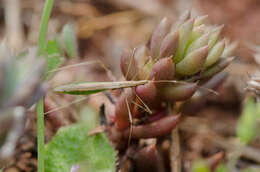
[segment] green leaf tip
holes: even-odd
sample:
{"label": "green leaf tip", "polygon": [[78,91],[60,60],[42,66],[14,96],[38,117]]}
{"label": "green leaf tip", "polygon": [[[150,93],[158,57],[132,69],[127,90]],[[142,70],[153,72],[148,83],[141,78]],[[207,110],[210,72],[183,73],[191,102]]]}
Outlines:
{"label": "green leaf tip", "polygon": [[60,67],[63,61],[62,55],[63,53],[61,48],[57,39],[53,39],[48,41],[46,46],[47,60],[47,74],[46,79],[50,78],[53,74],[53,72],[52,71]]}
{"label": "green leaf tip", "polygon": [[66,24],[63,28],[62,33],[62,37],[64,42],[65,50],[69,56],[69,57],[73,58],[77,56],[77,44],[75,31],[73,26],[69,24]]}
{"label": "green leaf tip", "polygon": [[258,132],[258,125],[257,121],[258,117],[257,107],[256,104],[252,98],[249,98],[246,102],[241,116],[238,122],[237,131],[237,135],[242,143],[248,144],[250,142],[257,136]]}

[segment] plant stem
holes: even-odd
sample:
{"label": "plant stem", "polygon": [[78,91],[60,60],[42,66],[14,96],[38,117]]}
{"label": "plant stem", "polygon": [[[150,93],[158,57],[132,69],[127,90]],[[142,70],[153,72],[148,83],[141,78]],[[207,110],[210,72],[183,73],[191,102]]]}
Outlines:
{"label": "plant stem", "polygon": [[[38,154],[38,172],[44,172],[44,161],[45,157],[44,142],[44,105],[43,98],[38,102],[37,107],[37,144]],[[39,50],[38,51],[39,55],[41,56],[45,54],[46,38],[47,29],[48,27],[48,23],[51,13],[52,8],[54,1],[55,0],[46,0],[45,3],[42,16],[40,29],[38,41]]]}
{"label": "plant stem", "polygon": [[[181,172],[181,148],[180,141],[179,130],[177,126],[171,133],[171,141],[170,154],[170,158],[171,172]],[[169,114],[171,115],[175,115],[174,112],[174,106],[173,104],[169,104]]]}
{"label": "plant stem", "polygon": [[38,40],[39,51],[39,55],[43,55],[45,51],[46,41],[46,35],[48,26],[48,22],[50,17],[52,8],[54,1],[55,0],[46,0],[45,3],[45,5],[43,11],[41,22],[39,35]]}
{"label": "plant stem", "polygon": [[45,154],[44,145],[44,111],[43,104],[44,106],[43,99],[42,99],[38,102],[37,107],[37,140],[38,158],[38,172],[44,172],[44,158]]}
{"label": "plant stem", "polygon": [[171,135],[171,145],[170,152],[171,166],[172,172],[181,172],[181,150],[180,141],[179,130],[177,126],[172,132]]}

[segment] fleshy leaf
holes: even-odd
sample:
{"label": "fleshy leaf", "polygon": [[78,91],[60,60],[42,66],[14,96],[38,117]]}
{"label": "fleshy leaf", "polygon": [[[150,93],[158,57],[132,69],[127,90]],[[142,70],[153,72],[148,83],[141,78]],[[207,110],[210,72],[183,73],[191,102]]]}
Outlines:
{"label": "fleshy leaf", "polygon": [[208,17],[208,15],[203,15],[205,16],[200,16],[195,19],[194,26],[201,26],[199,25],[204,24]]}
{"label": "fleshy leaf", "polygon": [[190,36],[192,32],[194,21],[193,19],[190,19],[180,26],[179,33],[180,34],[179,37],[179,42],[178,49],[176,55],[174,59],[174,61],[176,64],[180,62],[184,57],[184,52],[188,42],[190,38]]}

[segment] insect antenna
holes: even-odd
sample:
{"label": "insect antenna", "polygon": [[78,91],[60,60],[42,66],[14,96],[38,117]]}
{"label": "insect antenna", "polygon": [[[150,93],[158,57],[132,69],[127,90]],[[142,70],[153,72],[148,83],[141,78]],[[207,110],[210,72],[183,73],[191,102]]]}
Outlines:
{"label": "insect antenna", "polygon": [[135,93],[137,92],[134,92],[139,101],[141,101],[141,102],[144,106],[145,107],[145,111],[149,113],[150,114],[152,114],[152,112],[148,105]]}
{"label": "insect antenna", "polygon": [[129,105],[128,99],[124,100],[126,101],[126,103],[128,111],[129,118],[130,124],[130,131],[128,141],[128,147],[130,144],[131,139],[133,128],[133,121],[132,116]]}
{"label": "insect antenna", "polygon": [[149,111],[143,106],[133,101],[130,102],[132,103],[140,108],[148,113],[150,113],[150,111]]}
{"label": "insect antenna", "polygon": [[84,97],[77,99],[68,104],[55,108],[52,109],[44,113],[44,115],[48,115],[47,114],[61,110],[70,106],[73,104],[74,104],[78,103],[87,99],[89,97]]}
{"label": "insect antenna", "polygon": [[88,61],[75,64],[65,66],[54,69],[47,72],[48,73],[56,72],[72,68],[81,66],[93,64],[97,64],[100,63],[99,60],[95,60],[91,61]]}
{"label": "insect antenna", "polygon": [[[130,62],[127,69],[126,77],[124,78],[127,78],[130,70],[130,68],[132,65],[136,51],[136,48],[134,48],[132,53]],[[133,79],[135,78],[131,78],[131,80]]]}

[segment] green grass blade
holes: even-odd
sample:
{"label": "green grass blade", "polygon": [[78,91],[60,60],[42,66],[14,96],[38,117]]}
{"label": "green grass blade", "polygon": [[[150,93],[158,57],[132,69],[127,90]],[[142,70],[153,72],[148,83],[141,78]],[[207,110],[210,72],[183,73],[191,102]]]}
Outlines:
{"label": "green grass blade", "polygon": [[[37,105],[37,139],[38,167],[38,172],[44,172],[44,161],[45,157],[44,146],[44,111],[43,104],[44,106],[43,99],[41,99]],[[39,49],[38,52],[40,56],[44,55],[45,53],[46,39],[46,35],[48,26],[48,22],[50,17],[54,1],[55,0],[46,0],[45,3],[42,16],[41,22],[39,35],[38,42]]]}
{"label": "green grass blade", "polygon": [[43,55],[45,51],[46,41],[46,35],[48,26],[48,22],[50,17],[52,8],[54,1],[55,0],[46,0],[41,21],[39,36],[38,41],[39,51],[39,55]]}

